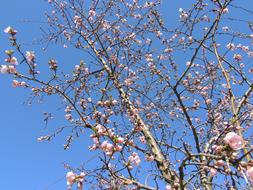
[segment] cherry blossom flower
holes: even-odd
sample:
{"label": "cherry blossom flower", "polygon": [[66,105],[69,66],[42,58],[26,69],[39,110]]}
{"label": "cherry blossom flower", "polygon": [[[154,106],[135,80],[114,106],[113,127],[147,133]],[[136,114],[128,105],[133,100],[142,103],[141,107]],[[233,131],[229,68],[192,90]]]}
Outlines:
{"label": "cherry blossom flower", "polygon": [[164,34],[160,31],[157,31],[156,34],[158,38],[159,36],[159,38]]}
{"label": "cherry blossom flower", "polygon": [[140,142],[144,143],[145,145],[146,141],[145,136],[140,136],[139,138]]}
{"label": "cherry blossom flower", "polygon": [[253,51],[250,51],[247,53],[248,57],[253,57]]}
{"label": "cherry blossom flower", "polygon": [[25,87],[26,86],[26,82],[22,81],[21,83],[20,81],[20,86]]}
{"label": "cherry blossom flower", "polygon": [[179,14],[180,12],[179,18],[180,16],[181,21],[185,21],[189,16],[182,8],[179,8]]}
{"label": "cherry blossom flower", "polygon": [[224,166],[224,161],[222,160],[218,160],[216,163],[216,165],[220,167],[220,166]]}
{"label": "cherry blossom flower", "polygon": [[129,161],[129,162],[136,165],[137,167],[139,165],[141,161],[139,155],[135,152],[133,152],[131,156],[130,155],[128,159]]}
{"label": "cherry blossom flower", "polygon": [[[102,146],[100,146],[103,151],[105,151],[106,155],[110,156],[111,155],[112,155],[113,148],[113,144],[109,143],[108,141],[104,141],[101,145]],[[120,150],[119,146],[118,149]]]}
{"label": "cherry blossom flower", "polygon": [[5,61],[14,65],[18,65],[18,62],[16,57],[13,57],[5,59]]}
{"label": "cherry blossom flower", "polygon": [[105,133],[106,132],[106,128],[103,126],[99,124],[96,126],[97,132],[100,136],[101,135]]}
{"label": "cherry blossom flower", "polygon": [[246,171],[246,175],[249,181],[253,182],[253,167],[248,167]]}
{"label": "cherry blossom flower", "polygon": [[14,74],[12,73],[16,73],[16,69],[13,65],[9,65],[8,68],[8,72]]}
{"label": "cherry blossom flower", "polygon": [[214,145],[213,144],[212,149],[213,149],[215,153],[221,153],[222,149],[222,146]]}
{"label": "cherry blossom flower", "polygon": [[0,70],[1,73],[4,74],[8,73],[8,66],[6,65],[1,65]]}
{"label": "cherry blossom flower", "polygon": [[235,45],[233,44],[235,43],[228,43],[226,47],[230,50],[232,50],[232,51],[236,49]]}
{"label": "cherry blossom flower", "polygon": [[28,62],[33,62],[35,58],[35,53],[32,51],[27,51],[26,54],[26,58]]}
{"label": "cherry blossom flower", "polygon": [[238,61],[241,61],[242,60],[242,56],[239,54],[234,54],[233,58]]}
{"label": "cherry blossom flower", "polygon": [[250,51],[249,50],[249,46],[242,46],[242,50],[246,52]]}
{"label": "cherry blossom flower", "polygon": [[10,26],[9,26],[3,30],[5,31],[3,32],[14,35],[17,33],[17,30],[15,30]]}
{"label": "cherry blossom flower", "polygon": [[76,25],[76,27],[80,27],[82,24],[82,18],[81,17],[76,15],[77,16],[74,16],[73,20],[74,18],[74,22]]}
{"label": "cherry blossom flower", "polygon": [[230,132],[228,133],[227,133],[224,139],[225,144],[229,145],[233,150],[238,150],[242,148],[244,144],[244,141],[242,137],[238,135],[234,132]]}
{"label": "cherry blossom flower", "polygon": [[118,137],[117,139],[117,143],[123,143],[124,142],[124,138],[122,137]]}
{"label": "cherry blossom flower", "polygon": [[91,9],[90,11],[89,9],[89,15],[90,17],[94,17],[96,14],[96,12],[95,11]]}
{"label": "cherry blossom flower", "polygon": [[42,136],[37,138],[37,141],[41,142],[47,140],[51,139],[50,138],[50,136],[46,135],[47,136]]}
{"label": "cherry blossom flower", "polygon": [[165,190],[172,190],[171,185],[166,185]]}
{"label": "cherry blossom flower", "polygon": [[214,176],[217,174],[217,169],[213,168],[211,168],[210,171],[211,175]]}
{"label": "cherry blossom flower", "polygon": [[146,2],[144,6],[146,8],[152,7],[156,4],[153,2]]}
{"label": "cherry blossom flower", "polygon": [[66,120],[71,120],[72,119],[72,115],[70,114],[66,114],[65,117]]}
{"label": "cherry blossom flower", "polygon": [[126,86],[130,86],[133,82],[131,79],[127,78],[128,79],[124,79],[126,80],[124,81]]}
{"label": "cherry blossom flower", "polygon": [[206,102],[207,104],[211,104],[212,102],[212,100],[211,99],[207,99]]}
{"label": "cherry blossom flower", "polygon": [[5,34],[6,33],[10,33],[12,29],[9,25],[8,27],[4,29]]}
{"label": "cherry blossom flower", "polygon": [[12,86],[15,87],[16,87],[20,86],[20,84],[17,80],[13,80],[12,82]]}
{"label": "cherry blossom flower", "polygon": [[229,9],[227,7],[223,9],[222,12],[224,14],[229,13]]}
{"label": "cherry blossom flower", "polygon": [[17,30],[15,30],[10,26],[8,26],[8,27],[4,29],[4,32],[9,34],[14,35],[17,33]]}
{"label": "cherry blossom flower", "polygon": [[66,175],[67,184],[68,186],[72,186],[75,182],[75,180],[77,176],[76,174],[72,172],[68,172]]}
{"label": "cherry blossom flower", "polygon": [[120,145],[116,145],[115,147],[115,151],[120,151],[124,148]]}
{"label": "cherry blossom flower", "polygon": [[250,118],[253,119],[253,110],[251,110],[249,114]]}

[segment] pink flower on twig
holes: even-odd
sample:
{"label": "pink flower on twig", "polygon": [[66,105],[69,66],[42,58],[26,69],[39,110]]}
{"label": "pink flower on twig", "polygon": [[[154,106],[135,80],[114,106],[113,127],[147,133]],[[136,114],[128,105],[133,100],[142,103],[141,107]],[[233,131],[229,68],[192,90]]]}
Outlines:
{"label": "pink flower on twig", "polygon": [[230,132],[228,133],[227,133],[224,139],[225,144],[229,145],[231,149],[232,148],[234,150],[238,150],[242,148],[244,144],[244,141],[242,137],[238,135],[234,132]]}

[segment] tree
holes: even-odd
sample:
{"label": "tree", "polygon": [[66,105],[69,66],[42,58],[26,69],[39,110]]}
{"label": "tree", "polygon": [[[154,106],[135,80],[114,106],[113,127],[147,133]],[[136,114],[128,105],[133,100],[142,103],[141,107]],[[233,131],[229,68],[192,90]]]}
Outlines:
{"label": "tree", "polygon": [[[71,142],[79,136],[85,136],[90,145],[89,151],[99,153],[95,159],[97,164],[91,169],[83,168],[74,169],[68,166],[69,170],[66,176],[69,190],[73,187],[91,189],[181,189],[250,189],[253,181],[252,143],[251,126],[253,118],[252,96],[253,86],[251,76],[253,71],[252,62],[253,52],[252,48],[253,26],[250,20],[253,15],[252,11],[231,0],[194,1],[190,9],[179,8],[179,21],[176,27],[169,28],[167,12],[162,11],[162,7],[172,2],[154,0],[149,2],[142,0],[70,0],[66,1],[47,0],[52,6],[53,12],[47,15],[48,30],[44,30],[46,43],[54,43],[76,49],[85,58],[75,65],[73,69],[69,70],[58,64],[56,58],[48,61],[50,75],[46,78],[40,74],[35,52],[23,50],[18,41],[17,31],[10,26],[4,30],[10,37],[11,50],[6,50],[6,64],[1,65],[1,73],[8,73],[14,77],[13,87],[23,87],[32,90],[33,97],[58,95],[63,101],[65,116],[71,131],[66,140],[65,149],[70,148]],[[39,137],[39,141],[49,141],[67,127],[62,127],[52,134]],[[243,18],[234,17],[232,12],[241,14]],[[46,122],[52,116],[46,113]]]}

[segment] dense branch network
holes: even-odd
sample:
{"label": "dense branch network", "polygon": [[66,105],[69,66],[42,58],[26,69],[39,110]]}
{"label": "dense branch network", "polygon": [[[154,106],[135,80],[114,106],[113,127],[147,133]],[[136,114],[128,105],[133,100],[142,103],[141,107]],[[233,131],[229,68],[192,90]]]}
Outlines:
{"label": "dense branch network", "polygon": [[[71,129],[64,148],[69,149],[72,141],[80,136],[84,136],[91,145],[87,148],[91,156],[95,152],[96,165],[92,167],[74,168],[68,167],[67,180],[68,190],[75,186],[79,189],[86,187],[90,189],[145,189],[149,190],[160,189],[172,190],[211,189],[251,189],[253,180],[252,143],[252,124],[253,116],[252,93],[253,89],[252,78],[253,69],[252,64],[253,50],[252,46],[253,36],[253,24],[243,18],[234,18],[233,12],[253,17],[252,11],[237,5],[233,0],[193,1],[192,7],[179,9],[178,23],[176,27],[171,27],[168,19],[171,15],[162,8],[171,3],[166,1],[120,0],[93,0],[89,1],[75,0],[62,1],[58,0],[47,0],[52,7],[52,12],[46,15],[49,27],[43,39],[49,44],[55,42],[61,46],[79,51],[80,57],[83,57],[78,64],[69,63],[66,69],[53,58],[48,61],[49,71],[44,71],[48,77],[41,76],[39,57],[32,51],[25,51],[17,39],[17,31],[10,26],[4,30],[10,37],[11,50],[6,50],[6,64],[1,65],[1,73],[7,73],[13,76],[13,87],[23,87],[32,91],[32,97],[37,97],[57,95],[63,100],[65,119],[69,125],[56,129],[55,133],[39,137],[40,141],[50,140],[65,129]],[[46,122],[52,114],[46,114]],[[239,24],[243,31],[236,30]]]}

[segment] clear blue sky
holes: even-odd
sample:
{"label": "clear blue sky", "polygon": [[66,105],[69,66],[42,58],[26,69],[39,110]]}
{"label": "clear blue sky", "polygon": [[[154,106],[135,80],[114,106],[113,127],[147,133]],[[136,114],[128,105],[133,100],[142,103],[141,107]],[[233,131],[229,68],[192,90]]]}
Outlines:
{"label": "clear blue sky", "polygon": [[[89,159],[87,152],[87,146],[83,143],[82,138],[75,141],[71,149],[67,151],[63,151],[63,146],[66,135],[60,135],[50,143],[39,143],[36,139],[42,135],[46,134],[50,131],[50,127],[66,125],[63,114],[57,114],[55,120],[46,127],[43,121],[43,112],[50,111],[55,112],[59,105],[56,99],[46,100],[44,104],[40,104],[36,103],[31,106],[26,105],[26,101],[29,96],[29,91],[22,89],[15,89],[11,87],[11,78],[0,75],[0,86],[1,124],[0,122],[1,134],[0,143],[1,147],[0,166],[1,170],[0,175],[0,189],[11,190],[61,190],[66,189],[65,175],[66,171],[63,166],[63,163],[69,163],[76,168],[84,161]],[[10,25],[16,28],[19,32],[18,37],[24,44],[25,50],[33,50],[40,56],[40,60],[38,64],[47,64],[47,60],[54,55],[56,55],[57,60],[66,62],[74,57],[77,62],[81,55],[75,56],[77,53],[61,48],[54,49],[53,47],[43,54],[40,46],[36,45],[36,42],[40,37],[41,32],[39,28],[45,20],[44,13],[48,8],[48,4],[42,0],[11,0],[13,1],[2,0],[0,8],[0,59],[2,63],[4,59],[4,52],[8,46],[7,35],[3,33],[3,29]],[[177,12],[179,7],[187,8],[187,4],[173,3],[169,9],[175,14],[168,18],[167,22],[175,22],[178,18]],[[249,0],[241,1],[242,2],[250,2]],[[32,22],[26,22],[23,20],[29,20]],[[66,56],[62,58],[63,53]],[[34,40],[35,44],[31,45]]]}

